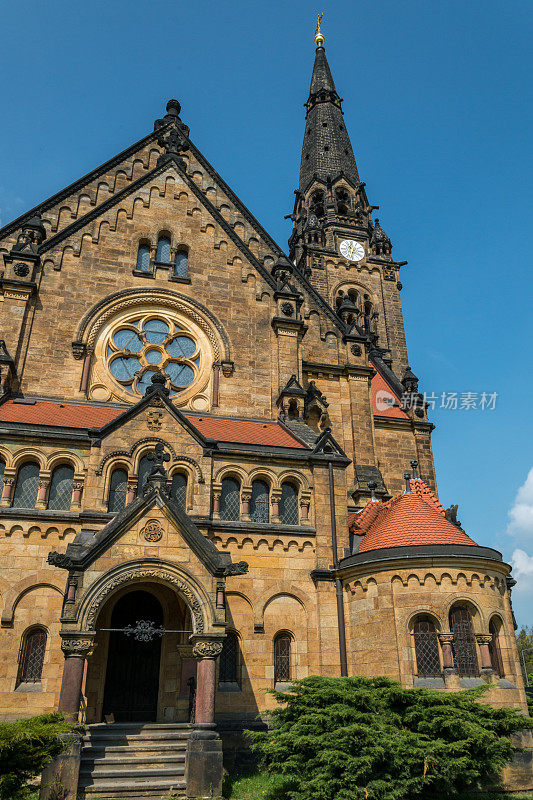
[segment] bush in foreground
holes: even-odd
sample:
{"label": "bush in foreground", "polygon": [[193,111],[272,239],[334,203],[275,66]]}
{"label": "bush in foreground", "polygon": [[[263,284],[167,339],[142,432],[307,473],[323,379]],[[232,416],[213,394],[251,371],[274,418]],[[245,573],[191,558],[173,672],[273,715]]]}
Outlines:
{"label": "bush in foreground", "polygon": [[288,693],[272,692],[281,706],[270,713],[271,729],[266,733],[251,733],[254,748],[260,750],[265,768],[283,775],[284,781],[280,796],[293,800],[406,800],[452,795],[481,788],[489,783],[497,784],[500,771],[512,757],[515,749],[508,735],[533,725],[531,721],[515,710],[499,709],[477,702],[485,688],[453,693],[424,689],[406,689],[396,682],[383,678],[330,678],[314,676],[293,683]]}
{"label": "bush in foreground", "polygon": [[41,772],[45,766],[65,749],[64,735],[72,730],[72,725],[66,722],[62,714],[54,713],[41,715],[12,722],[0,723],[0,800],[21,800],[28,796],[27,782]]}

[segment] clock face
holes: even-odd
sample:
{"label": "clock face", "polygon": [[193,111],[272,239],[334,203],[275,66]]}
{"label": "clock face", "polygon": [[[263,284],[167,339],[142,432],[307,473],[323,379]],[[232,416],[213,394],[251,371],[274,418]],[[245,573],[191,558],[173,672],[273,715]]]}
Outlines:
{"label": "clock face", "polygon": [[346,239],[341,242],[340,247],[340,252],[348,261],[357,262],[363,259],[365,255],[364,247],[358,242],[350,239]]}

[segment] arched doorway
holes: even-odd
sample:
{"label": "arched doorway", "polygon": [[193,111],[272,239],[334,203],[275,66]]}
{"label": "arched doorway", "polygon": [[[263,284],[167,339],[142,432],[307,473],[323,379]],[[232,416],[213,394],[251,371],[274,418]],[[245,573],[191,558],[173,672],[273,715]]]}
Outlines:
{"label": "arched doorway", "polygon": [[[151,722],[156,721],[158,700],[161,653],[161,637],[157,636],[149,642],[140,641],[119,631],[110,631],[103,708],[104,720],[107,715],[113,715],[115,721],[138,721]],[[157,626],[163,625],[163,609],[158,599],[148,591],[136,590],[123,595],[117,602],[113,609],[110,627],[122,629],[129,625],[135,626],[138,620],[147,620]]]}

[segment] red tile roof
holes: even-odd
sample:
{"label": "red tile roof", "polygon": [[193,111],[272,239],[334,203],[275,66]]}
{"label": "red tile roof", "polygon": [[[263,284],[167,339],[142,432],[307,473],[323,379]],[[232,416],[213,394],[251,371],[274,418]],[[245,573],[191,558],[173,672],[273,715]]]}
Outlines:
{"label": "red tile roof", "polygon": [[411,480],[411,492],[398,494],[387,502],[369,502],[361,512],[348,515],[349,527],[352,532],[363,536],[359,549],[360,553],[383,548],[438,544],[477,545],[469,536],[446,519],[443,507],[428,486],[419,478]]}
{"label": "red tile roof", "polygon": [[[0,422],[67,427],[85,430],[94,427],[102,427],[123,413],[126,409],[94,405],[62,403],[58,401],[39,400],[29,403],[17,403],[10,400],[0,405]],[[210,417],[199,417],[186,414],[187,419],[203,436],[222,442],[281,447],[304,448],[303,444],[277,422]]]}
{"label": "red tile roof", "polygon": [[64,403],[57,401],[37,400],[34,404],[17,403],[10,400],[0,405],[0,422],[5,422],[40,425],[45,425],[86,429],[93,427],[101,427],[123,413],[124,409],[101,406]]}
{"label": "red tile roof", "polygon": [[[378,371],[371,380],[371,391],[373,410],[374,415],[385,417],[403,419],[409,419],[408,414],[400,408],[400,399],[391,389]],[[393,403],[397,405],[389,404]]]}
{"label": "red tile roof", "polygon": [[304,448],[304,445],[279,423],[270,421],[256,421],[237,419],[212,417],[208,416],[200,417],[186,415],[190,423],[206,437],[222,442],[260,445],[281,447]]}

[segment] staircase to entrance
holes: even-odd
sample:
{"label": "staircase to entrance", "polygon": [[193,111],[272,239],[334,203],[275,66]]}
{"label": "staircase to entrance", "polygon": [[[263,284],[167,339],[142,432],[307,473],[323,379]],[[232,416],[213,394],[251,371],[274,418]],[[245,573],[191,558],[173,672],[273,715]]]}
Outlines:
{"label": "staircase to entrance", "polygon": [[158,724],[130,723],[105,724],[88,725],[83,742],[79,779],[79,795],[87,800],[105,800],[113,798],[126,800],[157,800],[185,796],[185,764],[188,739],[196,727],[189,723]]}

